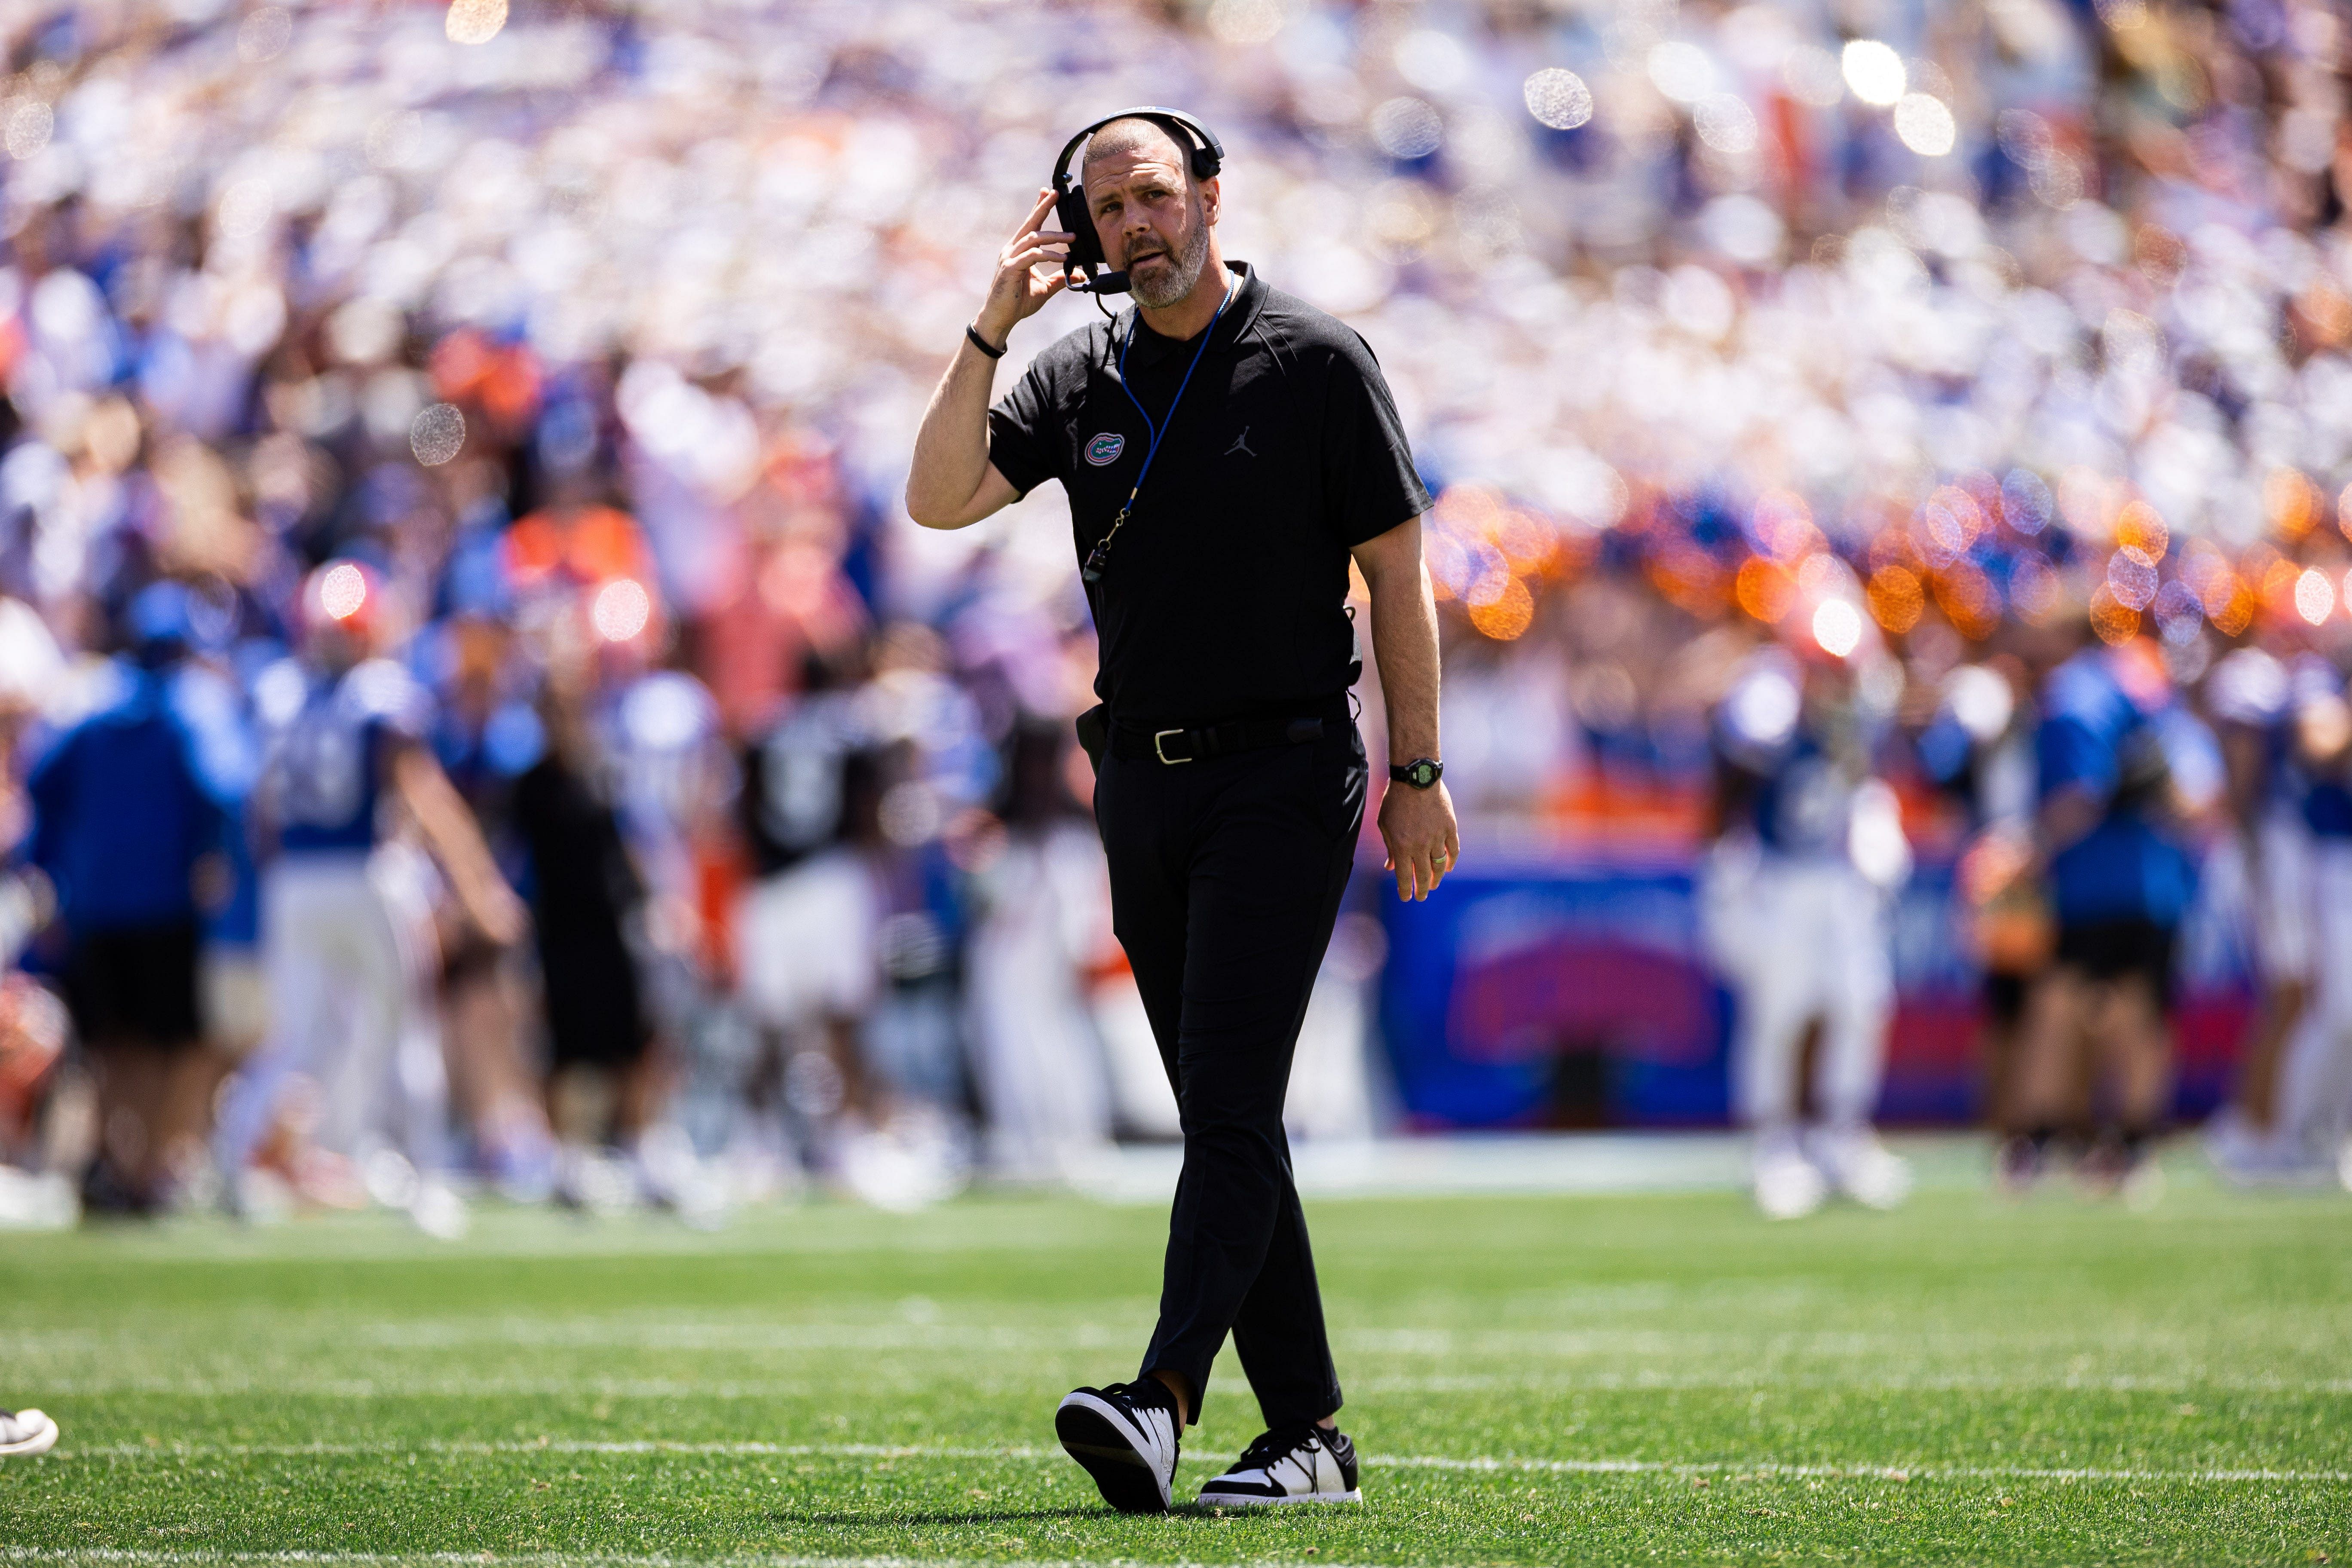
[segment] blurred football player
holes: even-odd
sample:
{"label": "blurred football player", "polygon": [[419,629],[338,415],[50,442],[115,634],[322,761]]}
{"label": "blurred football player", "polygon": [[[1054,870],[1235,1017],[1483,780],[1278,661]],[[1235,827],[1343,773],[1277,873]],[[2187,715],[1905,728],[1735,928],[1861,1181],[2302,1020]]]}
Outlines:
{"label": "blurred football player", "polygon": [[2048,962],[2051,935],[2047,910],[2032,853],[2033,784],[2032,669],[2027,658],[2012,647],[1981,663],[1963,663],[1944,677],[1937,710],[1915,743],[1923,770],[1966,809],[1972,834],[1955,871],[1971,952],[1983,971],[1983,1050],[1986,1120],[2003,1132],[2017,1131],[2011,1102],[2018,1039],[2030,981]]}
{"label": "blurred football player", "polygon": [[2289,1176],[2323,1173],[2330,1163],[2348,1188],[2352,1184],[2352,708],[2342,675],[2316,656],[2307,656],[2292,669],[2293,751],[2308,781],[2304,795],[2304,825],[2308,831],[2313,984],[2309,1006],[2284,1049],[2278,1078],[2274,1118],[2278,1163]]}
{"label": "blurred football player", "polygon": [[[864,1093],[859,1023],[877,1002],[881,983],[880,892],[858,847],[876,841],[879,788],[860,698],[864,654],[859,650],[805,660],[801,693],[746,750],[742,760],[741,823],[758,876],[735,915],[736,967],[744,1004],[763,1036],[762,1059],[751,1088],[754,1108],[775,1088],[803,1142],[824,1142],[835,1120]],[[783,1121],[747,1128],[737,1150],[738,1160],[757,1163],[783,1152],[758,1152],[757,1141],[783,1135]],[[778,1166],[768,1179],[790,1180],[790,1168]],[[827,1152],[811,1147],[803,1152],[821,1160]]]}
{"label": "blurred football player", "polygon": [[1886,717],[1868,699],[1849,656],[1860,652],[1859,613],[1836,601],[1858,625],[1840,624],[1802,656],[1777,647],[1758,653],[1742,670],[1715,714],[1722,867],[1746,858],[1745,875],[1712,889],[1721,948],[1738,996],[1733,1093],[1737,1115],[1754,1131],[1754,1198],[1768,1217],[1794,1218],[1814,1211],[1834,1190],[1879,1209],[1901,1204],[1911,1187],[1907,1164],[1885,1148],[1872,1129],[1894,989],[1885,909],[1887,892],[1907,874],[1909,858],[1892,793],[1874,773],[1873,748]]}
{"label": "blurred football player", "polygon": [[2036,983],[2028,1003],[2015,1103],[2027,1132],[2003,1148],[2003,1183],[2021,1187],[2038,1176],[2085,1079],[2105,1079],[2113,1089],[2107,1126],[2079,1167],[2087,1184],[2139,1200],[2154,1195],[2158,1177],[2147,1150],[2170,1104],[2172,1058],[2168,1017],[2179,929],[2193,890],[2194,868],[2182,843],[2168,729],[2179,735],[2182,721],[2160,656],[2146,638],[2113,647],[2090,645],[2058,665],[2046,680],[2040,697],[2038,845],[2045,865],[2057,930],[2053,967]]}
{"label": "blurred football player", "polygon": [[571,658],[550,667],[539,706],[547,739],[541,757],[515,782],[513,820],[529,853],[530,899],[551,1053],[548,1095],[551,1120],[562,1144],[555,1192],[567,1205],[597,1209],[618,1208],[638,1195],[625,1164],[606,1157],[607,1149],[633,1154],[656,1108],[659,1070],[635,931],[641,925],[647,895],[645,879],[623,839],[614,804],[614,771],[595,724],[587,660]]}
{"label": "blurred football player", "polygon": [[28,784],[35,818],[30,859],[51,879],[65,935],[64,991],[99,1087],[100,1148],[85,1183],[84,1202],[100,1209],[144,1213],[162,1202],[172,1149],[185,1136],[200,1136],[208,1070],[199,1052],[198,966],[204,907],[226,892],[221,850],[226,816],[199,773],[191,734],[169,700],[168,674],[187,650],[185,592],[177,583],[160,583],[142,592],[129,611],[135,662],[123,668],[120,696],[69,730],[37,763]]}
{"label": "blurred football player", "polygon": [[2314,973],[2312,860],[2314,846],[2306,812],[2310,778],[2299,762],[2289,668],[2266,648],[2247,645],[2220,659],[2202,687],[2203,708],[2222,750],[2231,833],[2220,849],[2242,882],[2261,1001],[2231,1100],[2207,1123],[2205,1146],[2219,1169],[2234,1180],[2255,1181],[2292,1173],[2304,1161],[2278,1133],[2277,1086],[2284,1048],[2307,1010]]}
{"label": "blurred football player", "polygon": [[998,1175],[1019,1180],[1066,1178],[1110,1149],[1111,1101],[1103,1053],[1086,1004],[1082,973],[1109,920],[1108,882],[1098,842],[1077,814],[1066,778],[1061,732],[1031,723],[1014,730],[1003,796],[1003,844],[973,876],[981,904],[967,961],[966,1029],[971,1043],[975,1087],[986,1112],[989,1163]]}
{"label": "blurred football player", "polygon": [[[329,1156],[315,1194],[336,1183],[331,1173],[383,1135],[384,1107],[404,1100],[395,1073],[439,1074],[437,1045],[429,1062],[402,1044],[422,1038],[408,933],[380,886],[371,860],[395,820],[389,807],[404,812],[467,914],[491,942],[512,942],[526,930],[522,906],[500,876],[476,824],[428,749],[422,744],[422,694],[398,665],[373,656],[383,630],[383,588],[371,569],[350,560],[329,563],[312,573],[302,592],[303,662],[266,672],[260,706],[274,729],[254,810],[273,854],[263,870],[263,958],[273,1009],[270,1034],[226,1094],[215,1149],[234,1190],[242,1195],[254,1154],[272,1130],[294,1075],[307,1077],[320,1095],[312,1144]],[[440,1128],[410,1124],[398,1129],[415,1180],[405,1184],[411,1214],[427,1231],[453,1233],[463,1226],[463,1207],[431,1169],[431,1145]]]}

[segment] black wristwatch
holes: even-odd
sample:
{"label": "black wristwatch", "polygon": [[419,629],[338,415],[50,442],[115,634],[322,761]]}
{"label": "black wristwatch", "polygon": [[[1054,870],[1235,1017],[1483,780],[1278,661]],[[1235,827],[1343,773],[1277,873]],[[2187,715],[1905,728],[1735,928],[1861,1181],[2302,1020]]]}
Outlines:
{"label": "black wristwatch", "polygon": [[1444,765],[1440,760],[1423,757],[1403,764],[1391,764],[1389,773],[1391,781],[1407,784],[1418,790],[1426,790],[1434,786],[1443,776]]}

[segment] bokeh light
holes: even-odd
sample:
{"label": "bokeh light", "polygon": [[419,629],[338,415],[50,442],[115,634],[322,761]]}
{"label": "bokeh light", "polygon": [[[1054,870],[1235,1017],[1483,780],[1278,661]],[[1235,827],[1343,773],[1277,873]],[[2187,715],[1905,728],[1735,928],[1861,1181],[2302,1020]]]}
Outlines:
{"label": "bokeh light", "polygon": [[1903,98],[1907,83],[1907,74],[1903,60],[1894,48],[1883,42],[1867,38],[1848,41],[1842,51],[1841,67],[1845,83],[1858,100],[1880,108],[1894,105]]}
{"label": "bokeh light", "polygon": [[2000,603],[1998,594],[1988,574],[1972,561],[1962,559],[1937,570],[1931,580],[1935,601],[1957,631],[1975,641],[1990,637],[2000,626]]}
{"label": "bokeh light", "polygon": [[1734,94],[1723,93],[1709,95],[1694,108],[1694,126],[1702,142],[1717,152],[1739,155],[1754,151],[1759,142],[1759,125],[1756,116],[1746,101]]}
{"label": "bokeh light", "polygon": [[1370,115],[1370,129],[1375,142],[1391,157],[1410,162],[1436,153],[1444,139],[1444,121],[1434,107],[1420,98],[1401,96],[1383,101]]}
{"label": "bokeh light", "polygon": [[2126,549],[2118,551],[2109,559],[2105,575],[2105,584],[2118,601],[2137,611],[2146,609],[2154,600],[2158,584],[2158,572],[2137,552]]}
{"label": "bokeh light", "polygon": [[449,403],[432,404],[417,413],[411,426],[410,437],[413,453],[420,463],[429,468],[449,463],[457,456],[465,444],[467,434],[466,421],[462,411]]}
{"label": "bokeh light", "polygon": [[1489,603],[1472,603],[1468,613],[1472,626],[1483,635],[1496,641],[1512,641],[1526,634],[1534,617],[1534,600],[1526,584],[1516,578],[1509,578]]}
{"label": "bokeh light", "polygon": [[1901,564],[1889,564],[1874,573],[1867,586],[1867,601],[1873,616],[1887,633],[1899,635],[1909,631],[1919,622],[1925,608],[1926,595],[1917,576]]}
{"label": "bokeh light", "polygon": [[1767,557],[1756,556],[1744,561],[1735,578],[1735,598],[1744,612],[1753,618],[1767,625],[1779,623],[1794,605],[1797,590],[1795,582],[1782,566]]}
{"label": "bokeh light", "polygon": [[2088,603],[2088,617],[2094,632],[2104,641],[2112,646],[2126,643],[2137,634],[2140,622],[2138,611],[2116,599],[2110,588],[2104,582],[2093,593]]}
{"label": "bokeh light", "polygon": [[2116,515],[2114,539],[2118,549],[2129,552],[2137,560],[2152,567],[2160,563],[2169,548],[2170,532],[2160,514],[2145,501],[2134,501],[2124,506]]}
{"label": "bokeh light", "polygon": [[1279,0],[1214,0],[1207,14],[1206,24],[1212,35],[1223,43],[1240,46],[1258,46],[1273,41],[1288,20],[1288,7]]}
{"label": "bokeh light", "polygon": [[2309,568],[2301,573],[2296,579],[2294,591],[2294,603],[2296,613],[2307,623],[2315,626],[2324,623],[2333,612],[2336,603],[2336,590],[2333,583],[2326,574],[2316,568]]}
{"label": "bokeh light", "polygon": [[1652,84],[1666,98],[1679,104],[1694,104],[1716,92],[1722,79],[1715,61],[1704,48],[1684,39],[1660,43],[1649,52],[1645,67]]}
{"label": "bokeh light", "polygon": [[452,0],[445,20],[445,33],[451,42],[468,46],[487,43],[502,30],[508,19],[508,0]]}
{"label": "bokeh light", "polygon": [[605,584],[597,593],[592,605],[592,621],[598,634],[608,642],[626,642],[639,636],[650,622],[653,603],[646,588],[633,579],[623,577]]}
{"label": "bokeh light", "polygon": [[1860,645],[1864,629],[1863,617],[1858,610],[1845,599],[1830,599],[1818,605],[1811,618],[1811,627],[1813,637],[1819,647],[1834,657],[1843,658],[1853,654]]}
{"label": "bokeh light", "polygon": [[1953,152],[1957,140],[1957,124],[1949,109],[1939,100],[1928,94],[1913,92],[1904,95],[1896,104],[1892,120],[1898,137],[1908,149],[1923,156],[1941,157]]}
{"label": "bokeh light", "polygon": [[1593,118],[1594,100],[1588,85],[1575,72],[1560,68],[1546,68],[1527,77],[1522,91],[1527,110],[1538,122],[1553,129],[1566,131],[1582,127]]}
{"label": "bokeh light", "polygon": [[347,620],[361,610],[369,595],[365,574],[356,565],[348,562],[335,565],[326,572],[320,582],[320,608],[331,618],[339,621]]}

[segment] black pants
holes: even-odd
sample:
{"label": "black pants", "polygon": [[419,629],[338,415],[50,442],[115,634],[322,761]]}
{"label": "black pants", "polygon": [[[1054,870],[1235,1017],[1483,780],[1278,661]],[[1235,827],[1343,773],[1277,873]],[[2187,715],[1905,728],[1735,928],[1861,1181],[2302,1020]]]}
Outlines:
{"label": "black pants", "polygon": [[1115,928],[1132,966],[1181,1112],[1185,1154],[1171,1215],[1160,1319],[1141,1371],[1173,1370],[1190,1384],[1196,1421],[1214,1359],[1229,1331],[1269,1426],[1324,1417],[1341,1405],[1282,1118],[1295,1043],[1347,880],[1365,804],[1368,773],[1360,737],[1343,721],[1319,741],[1172,765],[1105,756],[1095,799],[1110,874]]}

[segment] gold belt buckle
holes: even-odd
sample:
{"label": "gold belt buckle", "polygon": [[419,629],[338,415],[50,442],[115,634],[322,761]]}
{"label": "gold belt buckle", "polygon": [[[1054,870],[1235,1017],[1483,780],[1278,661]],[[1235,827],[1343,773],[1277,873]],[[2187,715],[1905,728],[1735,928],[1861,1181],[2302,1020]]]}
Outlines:
{"label": "gold belt buckle", "polygon": [[1165,739],[1170,736],[1181,736],[1186,732],[1181,729],[1170,729],[1155,732],[1153,737],[1155,754],[1163,764],[1173,765],[1196,760],[1192,756],[1178,757],[1169,757],[1164,749]]}

